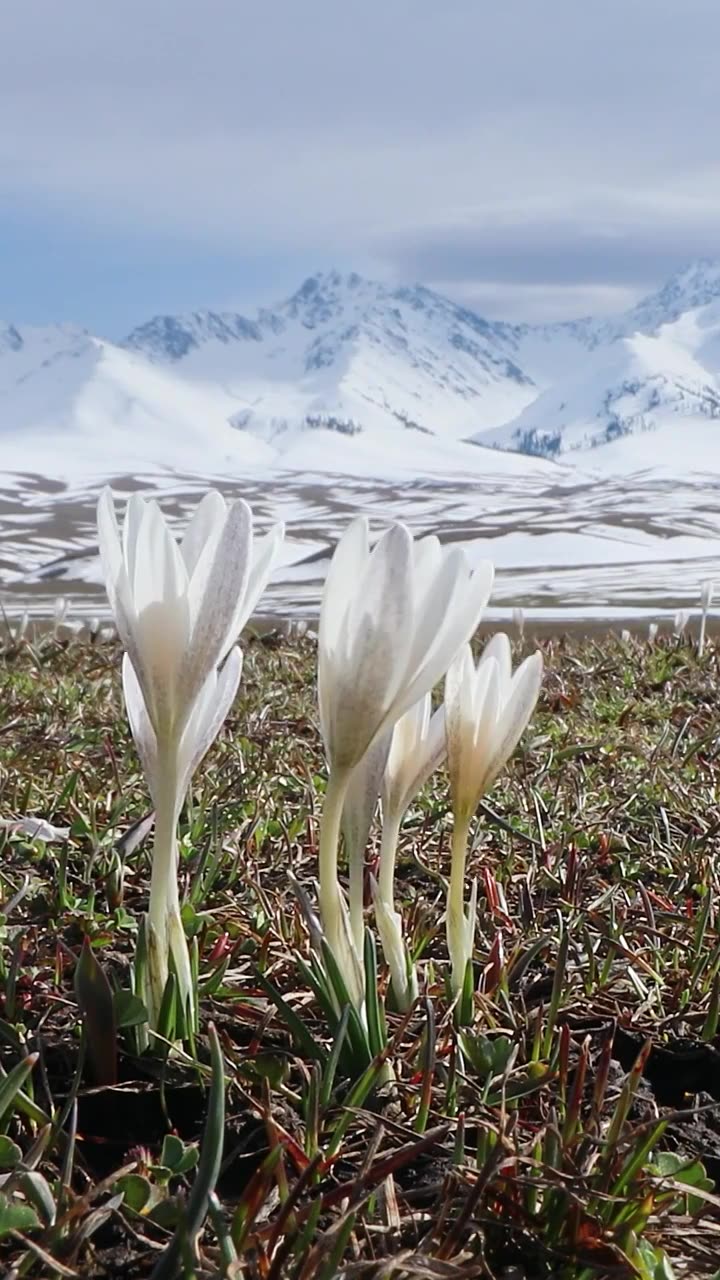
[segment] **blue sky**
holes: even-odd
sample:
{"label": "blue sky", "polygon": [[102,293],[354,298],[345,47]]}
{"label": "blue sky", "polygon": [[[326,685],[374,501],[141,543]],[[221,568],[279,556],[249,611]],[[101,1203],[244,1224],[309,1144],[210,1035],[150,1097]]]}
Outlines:
{"label": "blue sky", "polygon": [[90,0],[4,0],[0,13],[0,241],[3,251],[0,316],[19,322],[74,321],[115,337],[151,314],[211,305],[249,308],[290,291],[314,268],[338,265],[393,280],[428,283],[490,314],[550,318],[622,307],[696,255],[720,255],[720,134],[717,128],[717,49],[720,45],[720,4],[713,0],[343,0],[125,0],[117,6]]}

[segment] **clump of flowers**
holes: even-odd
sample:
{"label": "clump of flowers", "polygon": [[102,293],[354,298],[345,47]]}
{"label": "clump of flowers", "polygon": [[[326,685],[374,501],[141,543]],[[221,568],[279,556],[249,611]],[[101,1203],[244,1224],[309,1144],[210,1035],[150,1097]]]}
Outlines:
{"label": "clump of flowers", "polygon": [[[517,744],[535,708],[542,676],[542,657],[532,654],[513,674],[509,639],[495,635],[476,664],[469,646],[493,586],[493,565],[486,560],[473,567],[462,548],[441,546],[436,537],[414,538],[402,524],[393,525],[371,550],[366,518],[353,521],[336,548],[324,587],[318,635],[318,704],[328,770],[319,846],[320,952],[330,1003],[340,1015],[345,1004],[376,1039],[379,1020],[374,975],[374,943],[365,926],[364,900],[366,848],[379,800],[383,815],[378,877],[371,882],[375,923],[390,974],[396,1008],[409,1010],[418,993],[417,978],[395,899],[396,852],[404,816],[431,775],[447,761],[453,814],[452,860],[446,914],[451,994],[456,998],[466,987],[473,957],[477,888],[474,884],[466,911],[464,883],[470,828],[481,797],[489,790]],[[284,533],[280,525],[256,544],[251,510],[243,500],[230,506],[214,491],[198,505],[178,544],[155,502],[134,495],[128,502],[121,533],[109,489],[97,506],[100,553],[109,597],[123,649],[123,687],[129,722],[156,812],[149,906],[141,937],[141,989],[151,1030],[157,1028],[169,979],[174,978],[186,1027],[192,1028],[197,996],[179,905],[177,825],[191,778],[221,728],[237,692],[243,663],[237,640],[266,585]],[[349,906],[338,875],[341,834],[349,868]],[[445,677],[445,700],[433,711],[432,690]]]}

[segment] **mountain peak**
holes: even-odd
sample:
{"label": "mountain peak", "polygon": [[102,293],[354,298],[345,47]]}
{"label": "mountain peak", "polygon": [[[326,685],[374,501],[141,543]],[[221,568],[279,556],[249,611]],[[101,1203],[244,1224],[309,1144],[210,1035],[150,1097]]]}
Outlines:
{"label": "mountain peak", "polygon": [[720,259],[705,257],[694,260],[675,274],[657,291],[640,300],[627,314],[629,320],[639,329],[652,329],[665,323],[673,322],[684,312],[705,306],[720,296]]}
{"label": "mountain peak", "polygon": [[306,328],[313,328],[327,323],[340,316],[348,306],[360,301],[373,301],[384,291],[382,286],[365,279],[355,272],[344,274],[336,269],[321,270],[306,278],[300,286],[291,296],[276,307],[277,312],[290,319],[300,319]]}

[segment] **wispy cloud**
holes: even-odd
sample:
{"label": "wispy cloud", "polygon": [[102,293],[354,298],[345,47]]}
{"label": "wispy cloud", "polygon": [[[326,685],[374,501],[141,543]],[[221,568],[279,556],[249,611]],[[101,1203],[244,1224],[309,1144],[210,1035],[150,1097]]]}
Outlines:
{"label": "wispy cloud", "polygon": [[[696,252],[720,253],[720,142],[714,129],[720,13],[716,0],[551,0],[505,0],[500,6],[460,0],[440,6],[433,0],[268,0],[252,5],[232,0],[124,0],[123,5],[27,0],[0,11],[0,189],[6,208],[67,227],[75,245],[99,235],[106,246],[145,242],[138,301],[152,294],[154,261],[164,282],[163,254],[195,263],[199,289],[205,259],[227,260],[233,290],[254,277],[253,260],[281,261],[288,274],[336,258],[397,276],[446,282],[459,293],[491,291],[518,306],[525,286],[529,304],[547,287],[547,301],[601,297],[603,290],[639,291]],[[88,270],[78,248],[77,271]]]}

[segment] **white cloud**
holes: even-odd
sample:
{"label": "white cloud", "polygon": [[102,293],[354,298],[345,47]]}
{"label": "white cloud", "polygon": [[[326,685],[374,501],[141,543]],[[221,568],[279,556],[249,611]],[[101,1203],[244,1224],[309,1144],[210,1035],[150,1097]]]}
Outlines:
{"label": "white cloud", "polygon": [[567,290],[608,285],[625,289],[662,276],[668,259],[720,251],[720,141],[706,123],[715,117],[720,10],[715,0],[505,0],[499,5],[480,0],[256,0],[124,0],[123,5],[101,5],[95,0],[23,0],[0,11],[0,194],[82,223],[162,235],[192,245],[345,256],[360,264],[378,259],[389,273],[447,279],[462,288],[529,285]]}
{"label": "white cloud", "polygon": [[468,279],[461,282],[441,279],[429,281],[429,287],[482,314],[495,319],[504,319],[515,322],[542,323],[580,317],[619,314],[637,301],[641,291],[623,286],[587,284],[558,285],[551,283],[517,284]]}

